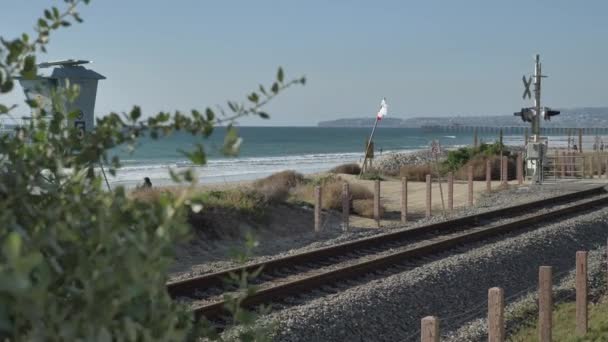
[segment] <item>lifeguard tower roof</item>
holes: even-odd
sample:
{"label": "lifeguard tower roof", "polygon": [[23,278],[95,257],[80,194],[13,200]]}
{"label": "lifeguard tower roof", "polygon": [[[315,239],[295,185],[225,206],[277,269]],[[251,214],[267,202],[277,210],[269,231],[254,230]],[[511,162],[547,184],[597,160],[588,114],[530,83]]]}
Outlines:
{"label": "lifeguard tower roof", "polygon": [[99,80],[106,79],[104,76],[92,70],[84,68],[81,64],[87,64],[92,62],[85,60],[79,60],[70,59],[66,60],[51,62],[47,62],[38,64],[39,68],[57,67],[52,70],[52,74],[47,78],[58,79],[92,79]]}

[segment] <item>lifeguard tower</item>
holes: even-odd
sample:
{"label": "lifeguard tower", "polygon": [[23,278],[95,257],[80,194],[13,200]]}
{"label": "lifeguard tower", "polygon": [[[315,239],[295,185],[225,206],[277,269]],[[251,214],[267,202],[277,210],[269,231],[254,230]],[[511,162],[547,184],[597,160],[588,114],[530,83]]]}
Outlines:
{"label": "lifeguard tower", "polygon": [[78,109],[80,115],[69,123],[83,132],[91,131],[94,127],[95,123],[94,113],[98,81],[106,78],[104,76],[90,69],[85,68],[81,65],[90,63],[90,61],[69,59],[61,61],[42,63],[38,65],[38,69],[54,67],[50,76],[39,76],[35,79],[19,79],[28,100],[35,100],[40,104],[40,108],[51,114],[53,109],[52,100],[52,95],[53,91],[60,87],[65,87],[68,82],[71,85],[78,85],[80,89],[79,95],[73,102],[64,104],[67,111],[71,112]]}

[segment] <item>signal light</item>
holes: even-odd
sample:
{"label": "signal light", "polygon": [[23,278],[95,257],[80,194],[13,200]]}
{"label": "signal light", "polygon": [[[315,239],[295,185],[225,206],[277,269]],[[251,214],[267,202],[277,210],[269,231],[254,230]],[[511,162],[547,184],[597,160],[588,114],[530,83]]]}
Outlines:
{"label": "signal light", "polygon": [[559,115],[560,113],[560,111],[552,110],[549,108],[544,108],[543,115],[544,119],[548,121],[550,121],[551,117],[554,116]]}
{"label": "signal light", "polygon": [[519,116],[525,122],[532,122],[534,118],[535,114],[534,110],[531,108],[522,108],[520,112],[516,112],[515,111],[514,116]]}

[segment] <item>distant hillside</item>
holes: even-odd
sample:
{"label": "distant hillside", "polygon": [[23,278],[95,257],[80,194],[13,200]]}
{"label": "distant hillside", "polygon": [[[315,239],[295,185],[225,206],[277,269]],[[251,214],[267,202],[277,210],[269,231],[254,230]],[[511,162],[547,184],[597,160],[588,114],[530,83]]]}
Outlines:
{"label": "distant hillside", "polygon": [[[405,119],[392,117],[383,118],[381,125],[385,127],[418,128],[423,126],[444,125],[483,126],[493,127],[508,126],[520,126],[527,125],[520,118],[512,115],[463,116],[427,117],[414,117]],[[608,127],[608,107],[585,107],[579,108],[558,109],[562,112],[559,116],[553,117],[551,121],[543,121],[543,127],[568,127],[572,128],[581,127]],[[318,127],[368,127],[374,124],[374,118],[347,118],[328,121],[323,121],[318,123]]]}

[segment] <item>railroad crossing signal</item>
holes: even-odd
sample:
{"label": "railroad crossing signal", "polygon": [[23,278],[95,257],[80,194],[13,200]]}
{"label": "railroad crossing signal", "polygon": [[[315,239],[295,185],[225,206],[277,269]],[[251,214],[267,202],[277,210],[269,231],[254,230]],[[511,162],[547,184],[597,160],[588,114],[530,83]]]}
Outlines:
{"label": "railroad crossing signal", "polygon": [[524,88],[525,88],[522,98],[526,100],[526,96],[529,100],[531,97],[530,86],[532,82],[532,77],[530,76],[527,81],[525,75],[521,77],[524,84]]}

